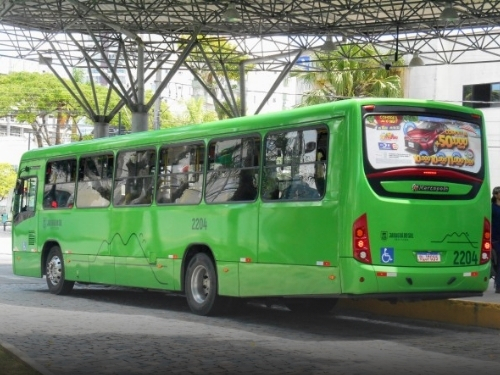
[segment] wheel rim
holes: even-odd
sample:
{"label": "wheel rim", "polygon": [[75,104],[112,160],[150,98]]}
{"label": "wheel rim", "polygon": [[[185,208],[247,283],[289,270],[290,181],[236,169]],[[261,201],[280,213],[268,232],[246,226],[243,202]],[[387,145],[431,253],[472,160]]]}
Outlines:
{"label": "wheel rim", "polygon": [[205,302],[209,294],[210,290],[210,278],[208,274],[207,270],[203,265],[198,265],[193,272],[191,280],[191,289],[193,298],[197,303],[201,303]]}
{"label": "wheel rim", "polygon": [[60,281],[62,277],[62,264],[61,259],[57,256],[55,256],[51,258],[51,259],[48,263],[46,273],[47,277],[54,286],[59,284]]}

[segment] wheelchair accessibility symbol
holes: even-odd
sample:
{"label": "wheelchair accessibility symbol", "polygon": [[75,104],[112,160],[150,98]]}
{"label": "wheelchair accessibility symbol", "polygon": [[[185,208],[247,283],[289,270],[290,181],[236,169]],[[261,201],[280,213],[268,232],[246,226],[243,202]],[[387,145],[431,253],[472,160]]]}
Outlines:
{"label": "wheelchair accessibility symbol", "polygon": [[383,247],[385,248],[381,248],[380,255],[381,262],[385,264],[390,264],[394,263],[394,248],[388,247]]}

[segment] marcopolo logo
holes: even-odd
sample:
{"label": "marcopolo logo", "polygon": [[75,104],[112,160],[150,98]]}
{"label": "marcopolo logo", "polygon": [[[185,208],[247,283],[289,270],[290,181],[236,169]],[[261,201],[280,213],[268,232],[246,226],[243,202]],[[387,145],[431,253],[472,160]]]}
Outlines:
{"label": "marcopolo logo", "polygon": [[62,226],[62,220],[58,219],[50,219],[44,218],[43,221],[43,228],[51,227],[53,228],[57,228]]}
{"label": "marcopolo logo", "polygon": [[449,187],[447,186],[433,186],[425,185],[413,184],[412,186],[412,190],[416,192],[421,192],[419,191],[426,192],[449,192]]}

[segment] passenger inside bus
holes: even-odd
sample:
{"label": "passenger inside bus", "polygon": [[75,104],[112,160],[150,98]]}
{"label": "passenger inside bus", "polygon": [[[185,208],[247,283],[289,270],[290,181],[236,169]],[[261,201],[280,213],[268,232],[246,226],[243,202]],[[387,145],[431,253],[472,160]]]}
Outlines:
{"label": "passenger inside bus", "polygon": [[317,190],[310,187],[307,183],[303,181],[301,176],[296,176],[289,186],[283,190],[282,194],[281,199],[288,200],[314,199],[320,198],[320,194]]}
{"label": "passenger inside bus", "polygon": [[150,204],[152,200],[152,184],[153,180],[151,176],[154,163],[152,163],[150,159],[154,159],[154,152],[150,151],[143,152],[137,152],[137,154],[131,156],[126,165],[128,172],[128,176],[125,189],[126,193],[125,198],[125,204],[131,205],[146,204]]}
{"label": "passenger inside bus", "polygon": [[326,153],[324,149],[318,148],[316,161],[314,178],[317,190],[320,196],[323,196],[325,191],[325,165],[324,161],[326,160]]}
{"label": "passenger inside bus", "polygon": [[231,199],[231,201],[252,201],[256,199],[257,195],[257,189],[254,181],[253,170],[242,169],[239,175],[238,186]]}

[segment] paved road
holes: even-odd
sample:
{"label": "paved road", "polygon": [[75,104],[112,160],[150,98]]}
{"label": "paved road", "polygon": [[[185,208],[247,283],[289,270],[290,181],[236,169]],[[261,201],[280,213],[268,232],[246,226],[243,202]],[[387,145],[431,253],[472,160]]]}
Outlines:
{"label": "paved road", "polygon": [[55,296],[48,293],[44,280],[12,276],[8,250],[4,247],[7,240],[0,235],[0,341],[27,358],[45,375],[115,374],[124,375],[169,373],[176,374],[401,374],[498,374],[500,370],[500,331],[478,328],[419,322],[395,318],[391,320],[367,314],[342,311],[320,316],[300,316],[278,307],[267,309],[261,306],[248,306],[247,310],[230,316],[211,318],[201,317],[191,314],[183,298],[157,293],[106,287],[77,287],[70,296]]}

